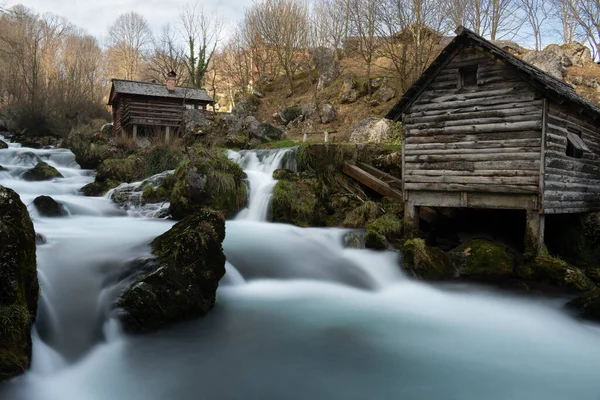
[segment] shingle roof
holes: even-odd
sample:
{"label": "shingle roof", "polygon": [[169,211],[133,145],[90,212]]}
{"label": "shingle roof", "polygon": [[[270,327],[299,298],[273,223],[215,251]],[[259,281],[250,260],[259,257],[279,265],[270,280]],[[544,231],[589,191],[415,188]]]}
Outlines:
{"label": "shingle roof", "polygon": [[109,101],[109,105],[111,104],[114,96],[113,94],[130,94],[142,96],[158,97],[183,99],[195,101],[199,101],[213,103],[213,100],[203,88],[176,87],[174,91],[167,90],[166,85],[146,82],[112,79],[112,86]]}
{"label": "shingle roof", "polygon": [[400,120],[402,114],[420,95],[429,84],[450,61],[455,54],[466,44],[473,44],[481,48],[495,58],[504,61],[508,67],[512,69],[529,84],[553,100],[561,104],[570,103],[593,118],[600,118],[600,108],[577,93],[572,86],[561,80],[555,78],[534,66],[513,55],[464,27],[460,26],[456,31],[457,36],[444,48],[441,53],[425,71],[417,81],[406,91],[402,97],[387,114],[384,118],[395,120]]}

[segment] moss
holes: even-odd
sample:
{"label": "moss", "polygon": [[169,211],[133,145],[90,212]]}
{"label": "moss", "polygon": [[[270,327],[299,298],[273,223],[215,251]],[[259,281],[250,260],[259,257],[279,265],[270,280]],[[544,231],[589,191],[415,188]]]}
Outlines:
{"label": "moss", "polygon": [[451,252],[451,256],[456,265],[461,276],[479,278],[507,278],[513,276],[516,262],[515,254],[506,247],[492,242],[485,239],[472,239],[465,242],[456,248]]}
{"label": "moss", "polygon": [[272,178],[276,180],[280,180],[284,179],[289,180],[293,180],[297,178],[297,174],[292,171],[285,169],[278,169],[273,172]]}
{"label": "moss", "polygon": [[142,203],[156,203],[167,202],[171,197],[173,189],[177,181],[175,174],[168,174],[161,185],[155,188],[150,184],[146,185],[142,193]]}
{"label": "moss", "polygon": [[597,287],[571,301],[566,305],[570,308],[578,310],[580,313],[581,317],[592,320],[600,321],[600,288]]}
{"label": "moss", "polygon": [[111,180],[123,183],[124,182],[133,182],[139,179],[143,178],[142,173],[137,167],[135,155],[122,159],[108,159],[103,161],[98,168],[96,176],[96,182],[103,182]]}
{"label": "moss", "polygon": [[587,268],[585,272],[586,276],[591,279],[594,283],[599,284],[600,284],[600,268]]}
{"label": "moss", "polygon": [[274,222],[288,223],[303,227],[307,227],[313,225],[315,218],[315,213],[318,200],[316,195],[313,192],[311,183],[305,180],[290,181],[284,180],[280,180],[276,185],[273,193],[272,202],[272,218]]}
{"label": "moss", "polygon": [[170,213],[174,218],[180,219],[202,208],[209,208],[223,212],[227,219],[232,217],[245,206],[247,199],[247,187],[243,181],[245,174],[239,165],[228,159],[223,149],[210,149],[198,148],[191,161],[180,164],[175,173],[175,182],[171,195]]}
{"label": "moss", "polygon": [[447,255],[441,249],[433,247],[427,246],[424,240],[419,238],[406,240],[403,247],[404,261],[403,265],[404,269],[418,279],[437,280],[452,278],[456,277],[456,272]]}
{"label": "moss", "polygon": [[19,375],[28,368],[31,351],[30,327],[36,316],[39,291],[39,287],[37,279],[35,234],[32,222],[26,207],[14,191],[0,186],[0,257],[0,380],[6,379]]}
{"label": "moss", "polygon": [[385,214],[378,218],[373,222],[367,225],[367,233],[365,239],[365,247],[373,249],[384,249],[388,247],[388,243],[398,247],[400,247],[403,228],[403,221],[398,218],[396,214]]}
{"label": "moss", "polygon": [[382,211],[378,204],[372,201],[365,201],[359,206],[354,209],[349,213],[347,215],[343,223],[344,226],[349,227],[365,227],[371,222],[378,218],[382,213]]}
{"label": "moss", "polygon": [[120,185],[120,182],[115,181],[110,179],[102,182],[93,182],[86,185],[79,190],[86,196],[103,196],[110,190]]}
{"label": "moss", "polygon": [[578,268],[574,267],[557,257],[552,257],[544,247],[540,251],[531,266],[533,278],[540,280],[561,288],[579,291],[591,290],[594,286],[593,282]]}
{"label": "moss", "polygon": [[34,168],[27,171],[22,175],[22,179],[29,181],[39,181],[50,180],[56,178],[63,178],[63,175],[55,168],[44,162],[39,162]]}
{"label": "moss", "polygon": [[259,149],[272,149],[287,148],[296,146],[298,143],[288,139],[283,139],[281,140],[273,141],[259,144],[256,148]]}

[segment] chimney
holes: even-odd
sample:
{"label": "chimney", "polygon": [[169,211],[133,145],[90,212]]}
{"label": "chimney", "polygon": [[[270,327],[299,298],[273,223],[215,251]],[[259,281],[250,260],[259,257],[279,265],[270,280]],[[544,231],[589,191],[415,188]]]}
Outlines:
{"label": "chimney", "polygon": [[175,90],[175,86],[176,74],[174,71],[170,71],[167,76],[166,84],[167,88],[169,91],[173,91]]}

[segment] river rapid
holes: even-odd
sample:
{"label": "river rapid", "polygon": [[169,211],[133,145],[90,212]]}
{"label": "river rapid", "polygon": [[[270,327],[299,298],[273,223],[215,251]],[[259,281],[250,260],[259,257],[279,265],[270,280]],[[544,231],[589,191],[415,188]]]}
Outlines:
{"label": "river rapid", "polygon": [[[0,164],[10,170],[0,173],[0,185],[15,189],[29,209],[37,232],[47,239],[37,250],[41,294],[38,315],[33,334],[34,345],[32,369],[26,375],[0,385],[0,400],[85,400],[242,399],[271,400],[292,399],[547,400],[557,399],[598,400],[600,396],[600,331],[597,326],[576,321],[560,309],[563,303],[510,296],[471,286],[436,286],[407,279],[397,266],[398,253],[343,248],[344,230],[294,227],[266,222],[269,200],[275,183],[270,174],[283,163],[285,150],[232,152],[228,155],[247,170],[250,189],[250,205],[234,220],[228,221],[224,248],[227,258],[227,273],[219,288],[217,305],[206,317],[183,323],[153,334],[132,337],[121,332],[112,307],[117,295],[115,280],[126,261],[149,254],[148,242],[171,227],[174,222],[151,217],[165,204],[143,209],[135,206],[126,211],[113,204],[109,198],[82,197],[77,190],[93,180],[93,171],[80,170],[71,152],[64,149],[32,150],[11,143],[9,149],[0,150]],[[56,167],[66,178],[43,182],[25,182],[18,177],[41,159]],[[70,215],[63,218],[40,218],[31,202],[43,193],[64,204]]]}

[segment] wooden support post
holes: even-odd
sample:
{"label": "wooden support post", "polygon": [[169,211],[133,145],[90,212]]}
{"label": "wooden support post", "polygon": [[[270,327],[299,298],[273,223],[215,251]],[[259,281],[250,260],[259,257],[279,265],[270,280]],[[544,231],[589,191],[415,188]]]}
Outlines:
{"label": "wooden support post", "polygon": [[307,142],[307,140],[308,134],[305,132],[304,131],[303,138],[303,142]]}
{"label": "wooden support post", "polygon": [[531,252],[532,254],[536,254],[544,244],[545,218],[545,214],[540,214],[539,210],[533,209],[528,209],[526,213],[526,227],[525,248],[526,252]]}
{"label": "wooden support post", "polygon": [[170,139],[170,127],[168,126],[166,126],[165,131],[165,142],[167,142],[168,143]]}
{"label": "wooden support post", "polygon": [[137,140],[137,125],[133,125],[133,140]]}
{"label": "wooden support post", "polygon": [[419,207],[410,201],[406,201],[404,209],[404,228],[406,238],[416,236],[419,230]]}
{"label": "wooden support post", "polygon": [[329,134],[326,130],[324,133],[324,143],[328,143],[328,140]]}

